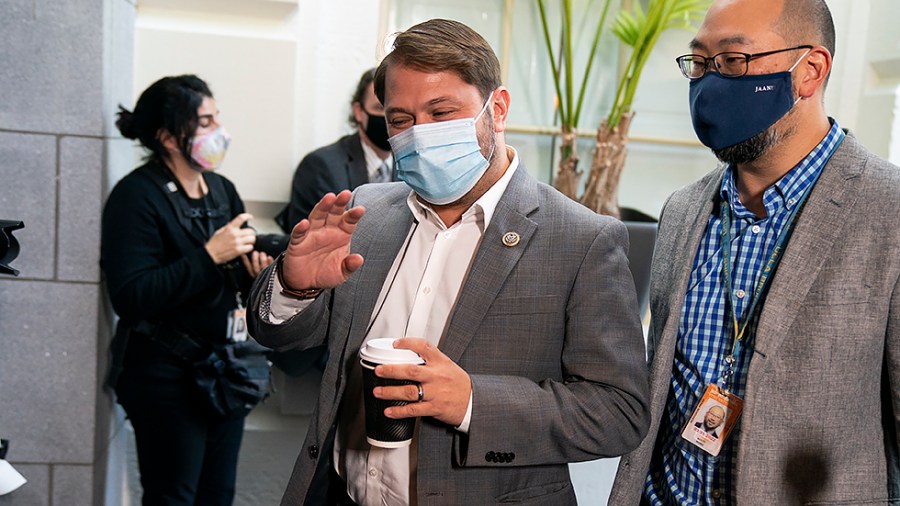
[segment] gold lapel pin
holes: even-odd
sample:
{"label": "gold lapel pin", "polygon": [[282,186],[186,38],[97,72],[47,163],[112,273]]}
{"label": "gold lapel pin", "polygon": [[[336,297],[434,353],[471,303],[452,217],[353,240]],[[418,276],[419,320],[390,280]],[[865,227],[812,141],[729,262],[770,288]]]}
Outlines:
{"label": "gold lapel pin", "polygon": [[520,237],[518,233],[514,232],[508,232],[503,235],[502,240],[503,244],[508,247],[513,247],[517,245],[520,241]]}

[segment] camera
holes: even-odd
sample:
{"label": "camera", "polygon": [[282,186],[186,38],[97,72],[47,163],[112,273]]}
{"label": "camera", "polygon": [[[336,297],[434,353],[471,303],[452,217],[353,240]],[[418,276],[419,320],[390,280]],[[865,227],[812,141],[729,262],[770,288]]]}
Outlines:
{"label": "camera", "polygon": [[280,234],[257,234],[256,241],[254,244],[254,250],[263,252],[274,258],[276,257],[286,250],[290,239],[290,235]]}
{"label": "camera", "polygon": [[13,268],[9,264],[18,256],[19,250],[19,244],[16,238],[12,235],[13,231],[23,228],[25,224],[21,221],[0,220],[0,274],[5,274],[14,276],[18,276],[19,271]]}

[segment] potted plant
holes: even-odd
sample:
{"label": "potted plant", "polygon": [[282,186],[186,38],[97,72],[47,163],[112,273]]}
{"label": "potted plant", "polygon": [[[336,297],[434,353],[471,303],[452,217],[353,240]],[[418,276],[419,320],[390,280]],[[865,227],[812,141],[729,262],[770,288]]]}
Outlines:
{"label": "potted plant", "polygon": [[620,67],[615,94],[610,109],[597,128],[596,142],[582,196],[577,196],[584,172],[578,168],[577,133],[589,76],[597,54],[612,0],[600,0],[599,8],[593,0],[588,3],[580,18],[597,17],[590,53],[582,75],[576,100],[573,49],[573,0],[560,0],[560,47],[556,50],[552,42],[544,0],[537,0],[546,48],[550,59],[557,98],[557,112],[561,128],[560,159],[554,185],[564,194],[598,213],[624,219],[629,235],[629,264],[635,283],[642,316],[648,307],[650,265],[656,237],[656,219],[638,211],[620,209],[618,203],[618,189],[627,153],[628,133],[634,114],[632,106],[642,71],[661,34],[671,28],[694,29],[694,23],[700,20],[710,4],[710,0],[633,0],[631,8],[623,8],[618,12],[612,25],[612,32],[629,51],[626,63]]}
{"label": "potted plant", "polygon": [[561,130],[560,160],[554,186],[564,194],[598,213],[619,217],[618,188],[627,153],[628,133],[634,114],[632,105],[642,72],[651,52],[664,31],[673,28],[694,29],[694,23],[700,20],[710,4],[708,0],[634,0],[631,8],[620,10],[612,25],[612,33],[631,51],[627,61],[617,77],[617,87],[610,110],[597,129],[596,143],[582,196],[577,194],[584,172],[578,168],[577,133],[585,93],[612,0],[602,0],[599,8],[592,9],[594,2],[589,3],[583,17],[599,14],[588,61],[582,75],[576,100],[573,49],[573,0],[560,0],[561,18],[559,39],[561,47],[557,50],[553,44],[545,8],[545,0],[537,0],[546,48],[550,59],[557,98],[557,109]]}

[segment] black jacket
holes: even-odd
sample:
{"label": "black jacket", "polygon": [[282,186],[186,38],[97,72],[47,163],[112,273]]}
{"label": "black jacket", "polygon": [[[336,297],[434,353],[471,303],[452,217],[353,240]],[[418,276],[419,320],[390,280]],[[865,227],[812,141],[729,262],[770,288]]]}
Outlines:
{"label": "black jacket", "polygon": [[[168,324],[198,340],[210,342],[225,342],[228,313],[236,307],[235,287],[246,293],[251,280],[240,261],[232,262],[234,283],[226,279],[228,269],[215,264],[204,248],[210,234],[244,211],[244,207],[232,183],[216,173],[205,173],[204,177],[210,190],[204,207],[197,201],[190,201],[175,183],[175,179],[166,168],[154,162],[150,162],[130,173],[115,186],[106,203],[102,220],[101,263],[112,305],[121,319],[119,326],[131,327],[142,321]],[[189,217],[190,212],[206,214],[206,208],[211,210],[212,218]]]}
{"label": "black jacket", "polygon": [[305,156],[298,166],[293,178],[290,203],[275,219],[288,235],[295,224],[308,216],[314,206],[326,194],[330,192],[337,193],[345,189],[353,190],[358,186],[368,182],[368,172],[364,153],[361,143],[360,134],[346,135],[332,144],[315,150]]}

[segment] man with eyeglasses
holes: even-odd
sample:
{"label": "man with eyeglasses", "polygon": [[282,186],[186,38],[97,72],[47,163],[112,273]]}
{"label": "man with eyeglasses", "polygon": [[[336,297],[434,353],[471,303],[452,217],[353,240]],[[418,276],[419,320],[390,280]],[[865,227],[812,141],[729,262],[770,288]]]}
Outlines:
{"label": "man with eyeglasses", "polygon": [[[697,137],[723,162],[722,167],[670,197],[663,210],[652,271],[652,320],[648,346],[651,377],[651,429],[639,448],[622,459],[610,499],[612,505],[737,504],[896,504],[900,499],[900,465],[897,446],[900,406],[900,230],[893,221],[900,215],[900,170],[868,151],[824,111],[824,94],[834,54],[834,24],[823,0],[719,0],[714,2],[691,45],[691,54],[676,58],[682,72],[690,81],[690,109]],[[723,404],[727,413],[716,445],[690,435],[692,421],[711,400]]]}

